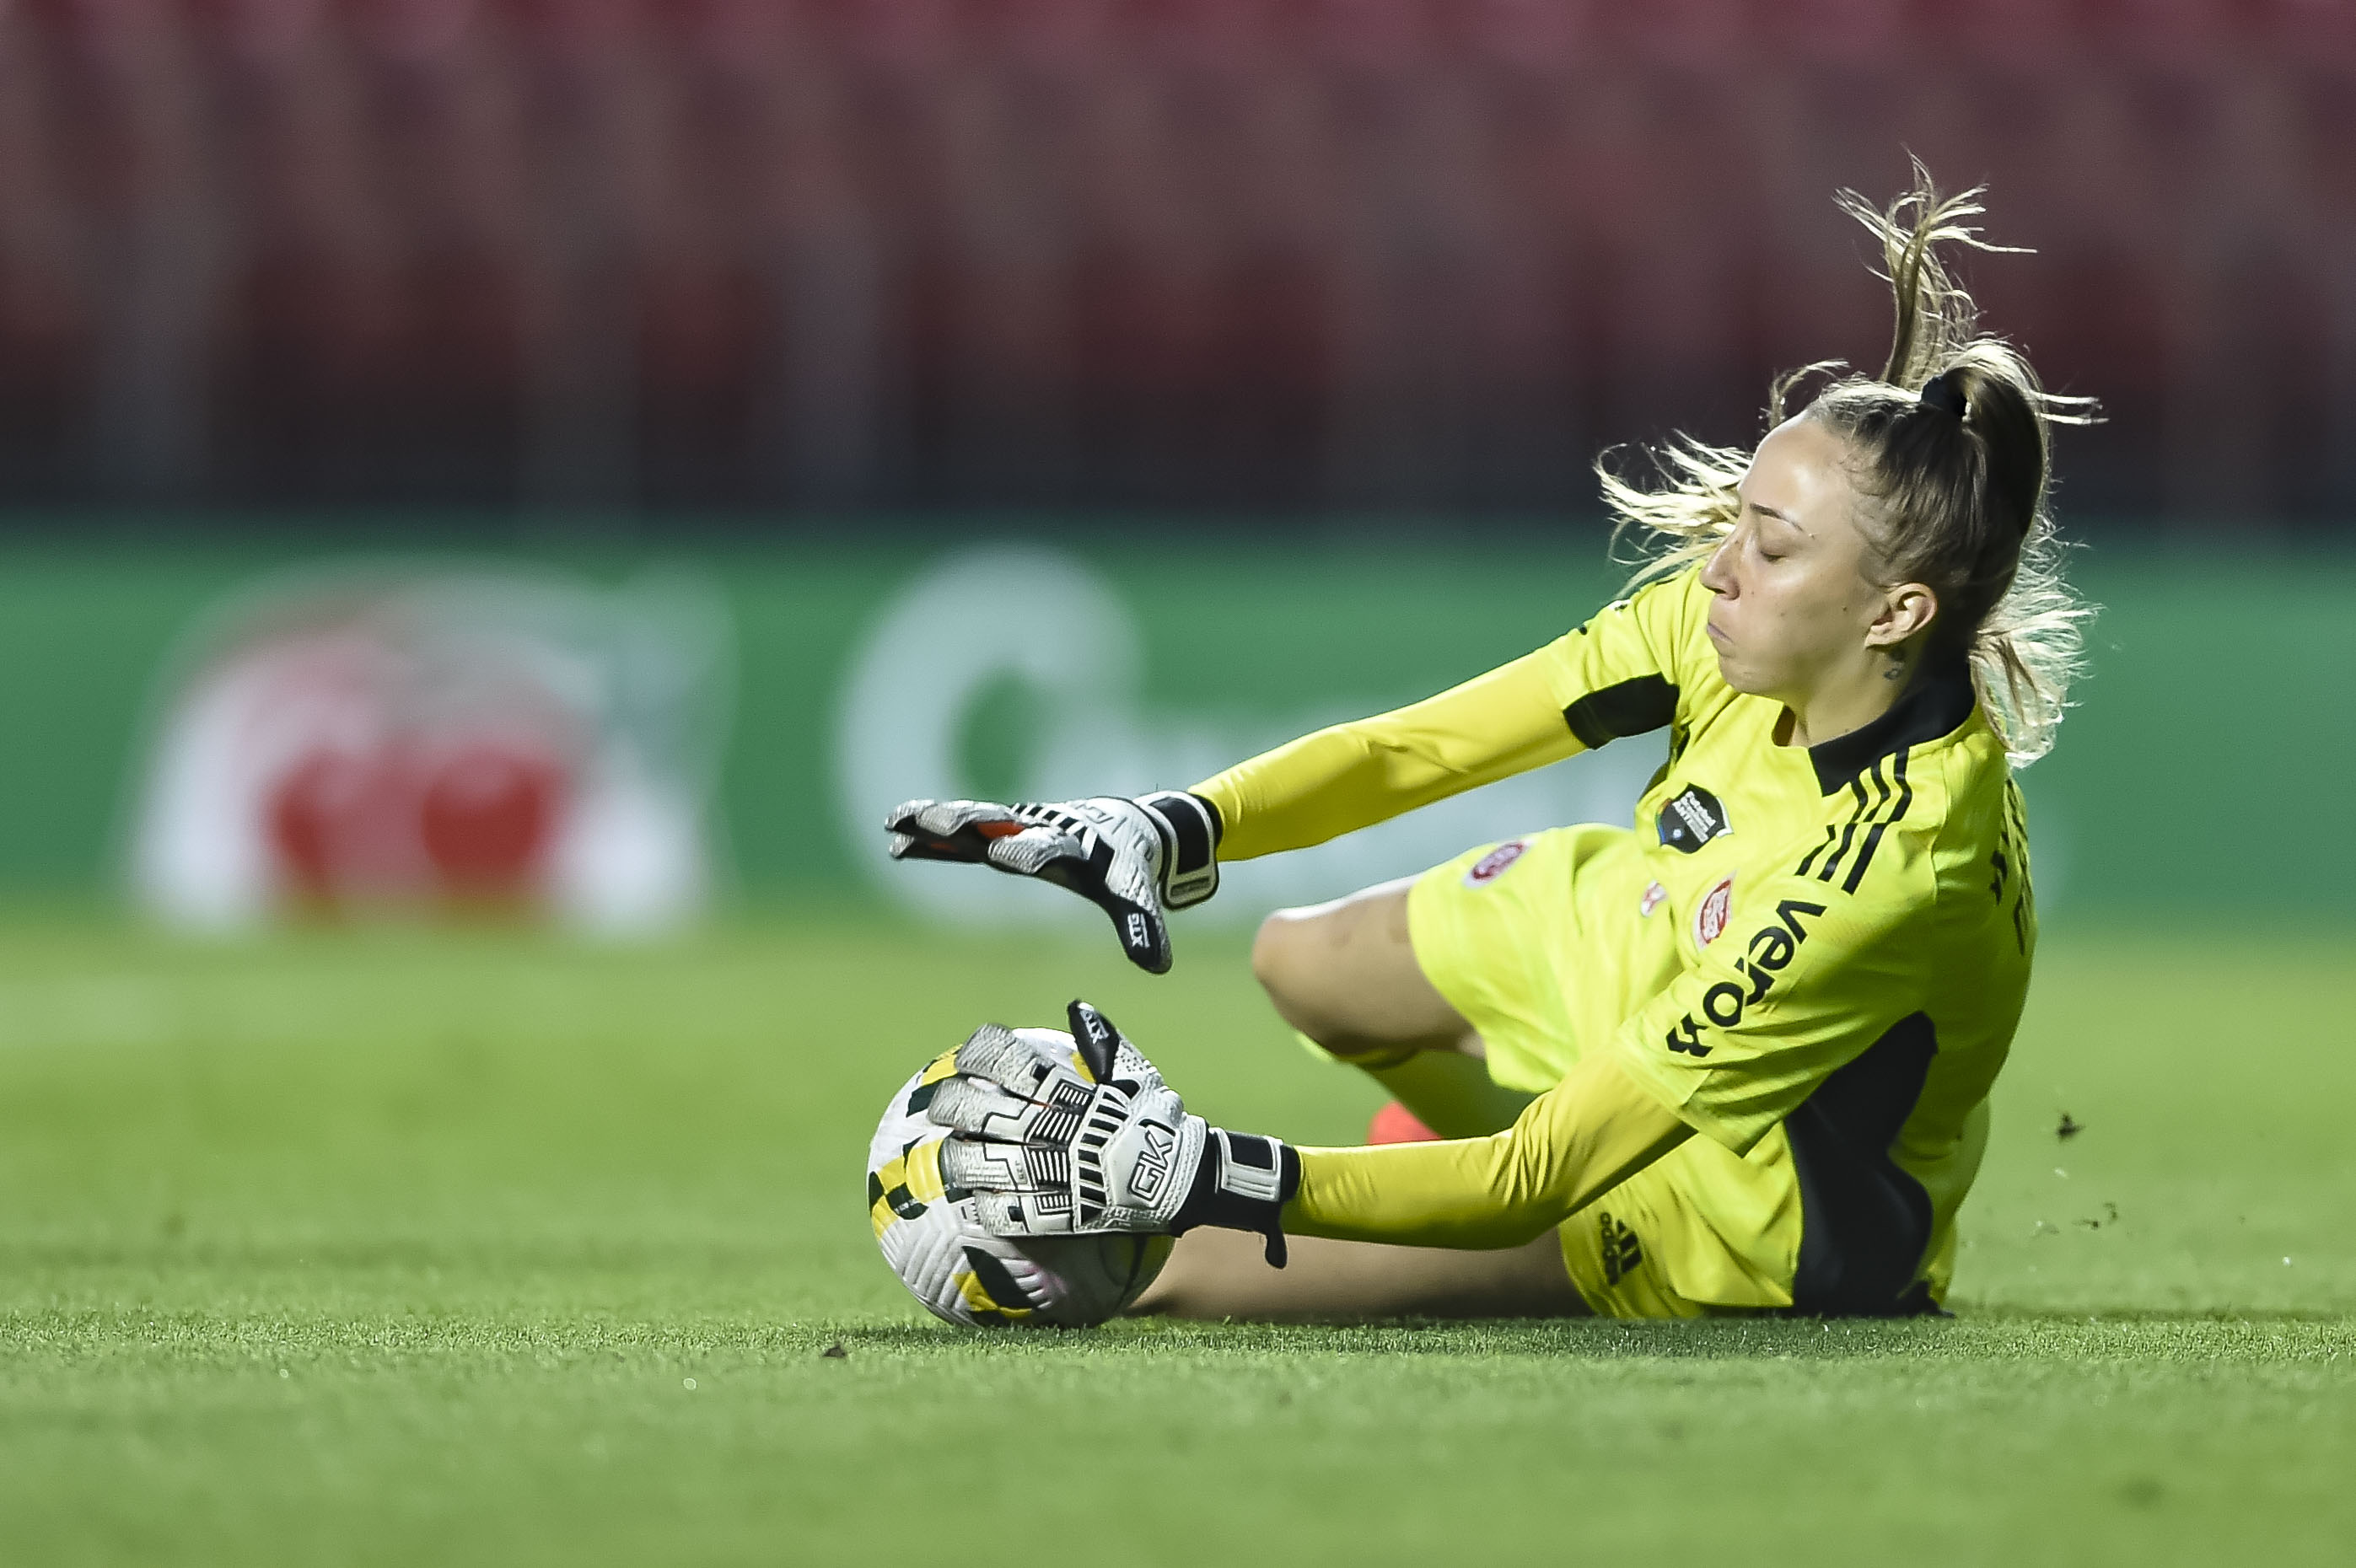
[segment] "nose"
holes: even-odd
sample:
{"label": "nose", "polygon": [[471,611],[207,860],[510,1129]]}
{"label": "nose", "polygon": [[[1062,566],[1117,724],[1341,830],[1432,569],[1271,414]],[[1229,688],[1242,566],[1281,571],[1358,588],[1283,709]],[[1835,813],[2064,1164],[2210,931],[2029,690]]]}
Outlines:
{"label": "nose", "polygon": [[1731,571],[1728,563],[1735,541],[1730,535],[1711,555],[1706,564],[1700,577],[1701,583],[1714,593],[1724,595],[1731,593],[1735,586]]}

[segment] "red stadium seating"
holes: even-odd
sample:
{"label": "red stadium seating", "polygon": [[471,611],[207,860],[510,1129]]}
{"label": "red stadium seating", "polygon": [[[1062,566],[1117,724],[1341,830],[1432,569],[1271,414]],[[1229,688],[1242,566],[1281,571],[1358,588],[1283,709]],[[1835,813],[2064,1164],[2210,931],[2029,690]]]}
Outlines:
{"label": "red stadium seating", "polygon": [[1663,0],[1639,7],[1589,0],[23,0],[0,12],[0,501],[298,505],[411,503],[811,513],[956,506],[1541,512],[1588,506],[1591,449],[1684,426],[1719,439],[1748,434],[1772,370],[1825,356],[1875,359],[1883,308],[1830,193],[1895,188],[1912,148],[1947,181],[1991,183],[1994,234],[2042,253],[1974,266],[1995,324],[2024,339],[2055,384],[2104,397],[2112,422],[2071,443],[2069,503],[2211,518],[2336,515],[2356,470],[2356,9],[2331,0]]}

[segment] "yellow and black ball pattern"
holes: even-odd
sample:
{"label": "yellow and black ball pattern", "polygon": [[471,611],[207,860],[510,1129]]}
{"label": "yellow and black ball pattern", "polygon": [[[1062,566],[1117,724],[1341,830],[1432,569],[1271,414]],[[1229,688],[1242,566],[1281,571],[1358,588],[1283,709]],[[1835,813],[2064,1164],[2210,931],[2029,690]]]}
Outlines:
{"label": "yellow and black ball pattern", "polygon": [[[997,1238],[983,1229],[972,1197],[944,1185],[938,1155],[946,1131],[925,1117],[934,1088],[956,1074],[954,1048],[930,1061],[892,1098],[871,1145],[866,1179],[871,1225],[887,1263],[919,1302],[947,1322],[976,1327],[1037,1326],[1073,1328],[1098,1324],[1120,1313],[1151,1284],[1169,1254],[1171,1237],[1118,1234],[1070,1237]],[[1069,1052],[1073,1042],[1063,1031],[1021,1030]]]}

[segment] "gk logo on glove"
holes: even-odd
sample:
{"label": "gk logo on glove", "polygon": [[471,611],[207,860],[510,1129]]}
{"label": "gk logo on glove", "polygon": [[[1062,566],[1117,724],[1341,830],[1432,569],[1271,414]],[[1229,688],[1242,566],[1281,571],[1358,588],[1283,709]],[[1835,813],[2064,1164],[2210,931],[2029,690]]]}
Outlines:
{"label": "gk logo on glove", "polygon": [[1169,1174],[1175,1145],[1174,1135],[1168,1129],[1155,1124],[1145,1124],[1141,1128],[1144,1146],[1132,1169],[1130,1180],[1130,1191],[1140,1202],[1151,1203]]}

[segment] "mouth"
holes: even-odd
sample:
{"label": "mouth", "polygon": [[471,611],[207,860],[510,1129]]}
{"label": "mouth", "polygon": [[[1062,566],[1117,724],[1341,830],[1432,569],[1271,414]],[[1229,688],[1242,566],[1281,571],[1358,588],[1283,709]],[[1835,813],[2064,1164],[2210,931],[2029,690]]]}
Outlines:
{"label": "mouth", "polygon": [[1713,618],[1706,621],[1706,631],[1715,645],[1722,650],[1730,648],[1731,638],[1718,625]]}

